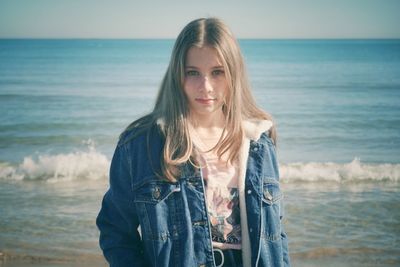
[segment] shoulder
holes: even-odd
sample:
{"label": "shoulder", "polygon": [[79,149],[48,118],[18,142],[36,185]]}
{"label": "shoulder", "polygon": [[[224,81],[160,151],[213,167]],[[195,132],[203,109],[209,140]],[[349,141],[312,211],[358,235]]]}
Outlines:
{"label": "shoulder", "polygon": [[160,125],[157,122],[149,120],[148,118],[142,118],[132,123],[120,134],[118,142],[118,146],[128,145],[143,144],[148,142],[148,141],[152,142],[156,142],[158,140],[162,140],[163,136]]}

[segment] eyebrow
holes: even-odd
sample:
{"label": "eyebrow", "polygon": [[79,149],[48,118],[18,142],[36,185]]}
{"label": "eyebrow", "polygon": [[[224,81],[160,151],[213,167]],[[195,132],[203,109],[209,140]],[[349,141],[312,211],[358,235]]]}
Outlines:
{"label": "eyebrow", "polygon": [[[221,65],[217,65],[219,66],[215,66],[210,69],[220,69],[223,68],[221,69],[225,68]],[[190,68],[193,69],[198,69],[198,67],[192,66],[187,66],[184,68],[188,69]]]}

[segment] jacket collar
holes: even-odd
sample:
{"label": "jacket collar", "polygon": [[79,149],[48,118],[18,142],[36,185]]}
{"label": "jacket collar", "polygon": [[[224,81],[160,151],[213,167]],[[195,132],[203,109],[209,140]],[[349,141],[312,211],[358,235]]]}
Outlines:
{"label": "jacket collar", "polygon": [[245,137],[251,140],[256,141],[261,137],[262,133],[263,133],[271,129],[273,125],[273,122],[269,120],[263,120],[256,119],[252,120],[247,120],[243,121],[242,125],[245,133]]}

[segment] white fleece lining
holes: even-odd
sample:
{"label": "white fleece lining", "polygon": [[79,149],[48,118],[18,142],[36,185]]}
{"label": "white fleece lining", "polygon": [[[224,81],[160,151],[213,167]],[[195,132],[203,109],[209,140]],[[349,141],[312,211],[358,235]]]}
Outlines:
{"label": "white fleece lining", "polygon": [[271,128],[273,124],[272,121],[268,120],[245,120],[247,121],[243,121],[243,128],[245,132],[245,136],[251,140],[257,141],[261,136],[262,133],[267,131]]}
{"label": "white fleece lining", "polygon": [[239,197],[240,212],[241,224],[242,246],[242,257],[243,267],[251,267],[251,247],[248,229],[248,225],[246,208],[245,195],[245,182],[248,158],[250,146],[250,140],[256,141],[260,138],[262,133],[268,131],[273,125],[271,121],[267,120],[259,120],[255,121],[243,121],[243,128],[245,132],[239,158],[240,162],[240,168],[238,185]]}
{"label": "white fleece lining", "polygon": [[238,184],[239,197],[240,215],[241,221],[242,253],[242,257],[243,267],[251,267],[251,253],[250,240],[249,236],[247,219],[245,199],[245,180],[247,165],[248,154],[250,146],[250,139],[244,136],[241,151],[239,159],[240,159],[240,168]]}

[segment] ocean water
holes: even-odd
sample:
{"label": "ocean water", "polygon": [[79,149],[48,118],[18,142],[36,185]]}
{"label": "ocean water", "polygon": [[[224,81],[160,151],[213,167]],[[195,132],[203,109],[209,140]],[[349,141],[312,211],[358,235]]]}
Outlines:
{"label": "ocean water", "polygon": [[[400,40],[241,40],[240,44],[246,61],[248,72],[258,104],[274,116],[278,132],[278,155],[283,190],[285,195],[285,222],[293,265],[301,266],[400,266]],[[133,120],[151,110],[160,83],[167,66],[173,44],[173,40],[6,40],[0,41],[0,266],[16,266],[23,263],[38,263],[42,266],[80,265],[85,266],[105,266],[97,244],[98,234],[95,221],[102,196],[107,188],[109,164],[119,133]]]}

